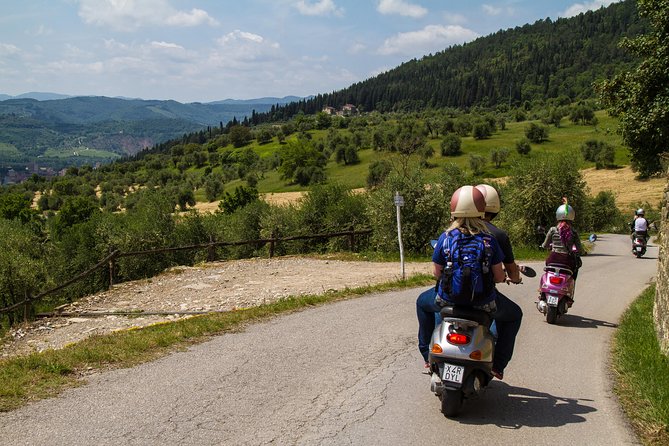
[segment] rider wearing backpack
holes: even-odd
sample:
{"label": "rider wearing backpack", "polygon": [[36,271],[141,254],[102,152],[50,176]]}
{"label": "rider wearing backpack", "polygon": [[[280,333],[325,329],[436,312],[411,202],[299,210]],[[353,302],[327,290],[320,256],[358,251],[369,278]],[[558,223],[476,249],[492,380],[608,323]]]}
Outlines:
{"label": "rider wearing backpack", "polygon": [[[483,218],[487,202],[482,192],[472,186],[463,186],[454,193],[450,202],[452,224],[440,237],[433,253],[434,275],[439,281],[438,286],[422,292],[417,301],[417,313],[419,324],[419,350],[427,364],[430,340],[435,327],[435,314],[440,311],[442,301],[472,306],[490,311],[495,319],[501,316],[500,322],[513,313],[513,319],[519,319],[513,308],[515,304],[496,290],[493,284],[503,282],[506,276],[502,264],[504,255],[497,241],[491,234]],[[516,329],[512,337],[508,335],[509,330],[499,327],[500,334],[493,366],[493,375],[499,379],[503,378],[503,371],[512,355]]]}

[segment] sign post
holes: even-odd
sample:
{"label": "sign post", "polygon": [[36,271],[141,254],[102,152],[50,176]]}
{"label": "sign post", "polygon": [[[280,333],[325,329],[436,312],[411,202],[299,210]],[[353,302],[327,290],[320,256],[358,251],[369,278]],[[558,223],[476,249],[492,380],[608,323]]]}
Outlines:
{"label": "sign post", "polygon": [[401,232],[401,226],[400,207],[404,205],[404,199],[397,190],[394,199],[394,203],[396,207],[397,224],[398,238],[400,254],[401,277],[403,281],[405,278],[405,273],[404,256],[402,239]]}

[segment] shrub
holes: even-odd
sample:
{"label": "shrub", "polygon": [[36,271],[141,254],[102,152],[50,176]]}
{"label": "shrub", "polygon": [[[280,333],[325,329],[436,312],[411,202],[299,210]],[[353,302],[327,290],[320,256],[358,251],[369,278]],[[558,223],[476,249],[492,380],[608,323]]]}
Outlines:
{"label": "shrub", "polygon": [[441,143],[441,152],[442,156],[458,156],[461,152],[461,138],[457,134],[453,133],[447,133],[444,137]]}
{"label": "shrub", "polygon": [[548,139],[548,127],[539,125],[535,123],[530,123],[526,128],[525,133],[526,137],[533,143],[540,143]]}
{"label": "shrub", "polygon": [[521,155],[526,155],[530,153],[531,149],[531,145],[529,139],[525,138],[522,139],[516,142],[516,151]]}

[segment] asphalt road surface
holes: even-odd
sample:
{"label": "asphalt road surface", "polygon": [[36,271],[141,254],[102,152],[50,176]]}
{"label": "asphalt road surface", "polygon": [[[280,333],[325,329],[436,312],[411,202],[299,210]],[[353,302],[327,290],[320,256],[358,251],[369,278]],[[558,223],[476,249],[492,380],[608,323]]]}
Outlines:
{"label": "asphalt road surface", "polygon": [[[520,285],[501,285],[503,291],[523,308],[524,317],[513,360],[506,370],[504,381],[493,381],[481,399],[467,403],[459,419],[446,419],[440,412],[440,401],[431,392],[416,344],[415,299],[421,289],[371,295],[271,319],[252,326],[240,333],[223,335],[185,351],[142,366],[100,374],[90,378],[87,385],[9,413],[0,414],[0,445],[357,445],[474,444],[495,445],[615,445],[638,444],[630,430],[613,394],[608,358],[611,338],[621,313],[655,276],[658,248],[652,245],[644,259],[632,257],[628,236],[600,236],[594,254],[584,258],[572,310],[555,325],[548,325],[535,306],[539,276]],[[542,264],[528,263],[539,270]]]}

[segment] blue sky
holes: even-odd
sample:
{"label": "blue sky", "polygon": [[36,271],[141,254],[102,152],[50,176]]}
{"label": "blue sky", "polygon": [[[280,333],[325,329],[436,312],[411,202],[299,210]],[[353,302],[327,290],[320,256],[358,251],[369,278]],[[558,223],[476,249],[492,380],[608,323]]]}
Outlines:
{"label": "blue sky", "polygon": [[338,90],[416,58],[505,29],[532,23],[538,19],[566,17],[611,4],[617,0],[186,0],[0,0],[0,93],[16,95],[28,92],[50,92],[73,95],[121,96],[148,99],[172,99],[182,102],[207,102],[229,98],[245,99],[269,96],[280,97],[291,95],[304,96]]}

